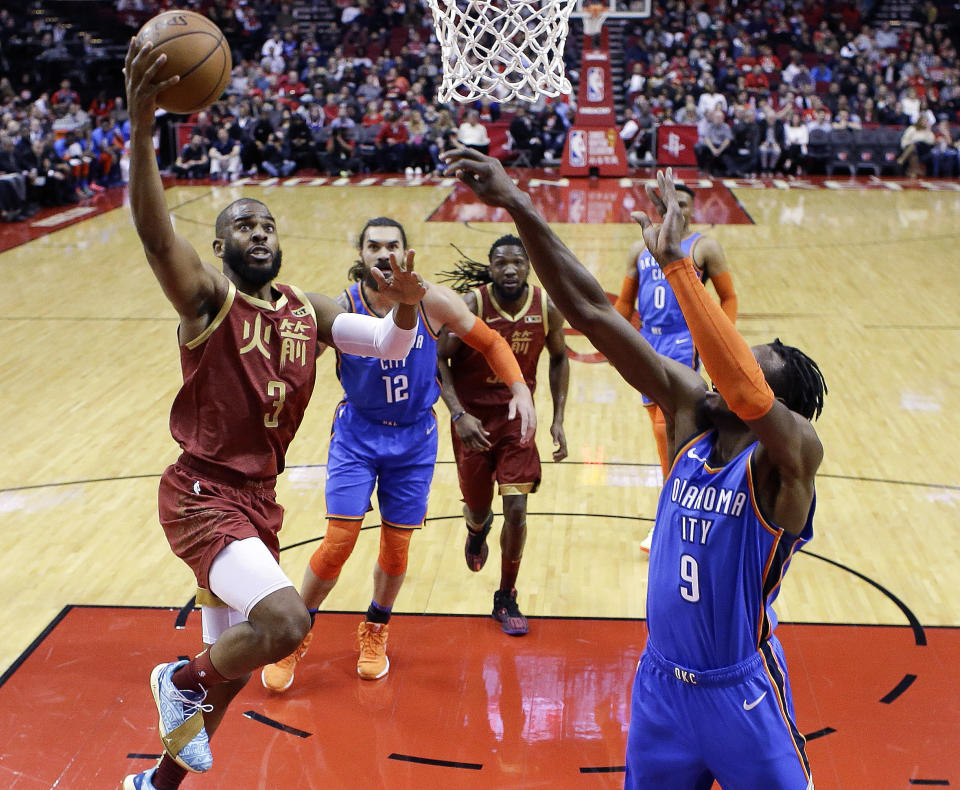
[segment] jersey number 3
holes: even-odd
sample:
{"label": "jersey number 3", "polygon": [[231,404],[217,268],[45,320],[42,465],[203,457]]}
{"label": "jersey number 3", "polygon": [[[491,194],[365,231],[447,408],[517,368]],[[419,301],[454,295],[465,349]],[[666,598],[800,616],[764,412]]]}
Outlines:
{"label": "jersey number 3", "polygon": [[279,381],[268,381],[266,389],[266,393],[268,397],[277,398],[272,402],[273,412],[264,415],[264,425],[269,428],[274,428],[279,426],[278,416],[284,405],[286,394],[286,387],[285,382]]}
{"label": "jersey number 3", "polygon": [[408,377],[402,373],[394,376],[382,376],[381,379],[385,382],[386,398],[388,404],[399,402],[409,398],[408,387]]}

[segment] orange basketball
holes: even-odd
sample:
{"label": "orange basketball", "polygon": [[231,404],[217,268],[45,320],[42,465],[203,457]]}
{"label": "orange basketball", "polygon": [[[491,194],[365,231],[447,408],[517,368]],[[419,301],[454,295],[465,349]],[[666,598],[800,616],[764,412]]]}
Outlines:
{"label": "orange basketball", "polygon": [[189,114],[206,108],[220,97],[231,76],[232,60],[229,46],[221,30],[205,16],[189,11],[172,10],[160,14],[146,22],[137,34],[138,44],[151,41],[155,49],[167,54],[167,60],[158,73],[161,80],[176,75],[181,76],[178,83],[158,95],[159,106],[173,113]]}

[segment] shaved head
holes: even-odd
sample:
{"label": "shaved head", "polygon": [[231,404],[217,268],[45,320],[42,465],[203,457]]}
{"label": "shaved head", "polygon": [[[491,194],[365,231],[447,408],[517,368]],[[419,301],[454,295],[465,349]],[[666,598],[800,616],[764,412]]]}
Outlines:
{"label": "shaved head", "polygon": [[269,211],[266,206],[262,202],[252,198],[239,198],[228,205],[220,212],[216,220],[215,229],[216,238],[225,238],[227,230],[237,216],[241,215],[244,206],[249,205],[260,207],[269,216]]}

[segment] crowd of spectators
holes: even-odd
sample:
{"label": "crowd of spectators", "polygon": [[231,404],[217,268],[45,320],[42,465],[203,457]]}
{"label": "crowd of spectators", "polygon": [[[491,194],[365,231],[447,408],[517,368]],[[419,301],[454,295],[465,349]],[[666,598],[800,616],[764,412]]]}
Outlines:
{"label": "crowd of spectators", "polygon": [[[807,172],[815,163],[809,154],[810,135],[884,126],[904,129],[896,163],[907,175],[951,175],[957,171],[957,141],[949,126],[960,118],[960,75],[951,26],[928,1],[912,24],[863,24],[855,0],[740,3],[669,0],[655,4],[652,19],[632,21],[625,34],[626,108],[621,132],[632,164],[654,163],[657,129],[667,124],[697,124],[699,165],[709,173]],[[289,4],[258,0],[197,0],[176,4],[206,13],[228,34],[236,63],[223,98],[192,119],[160,115],[156,143],[161,167],[178,177],[232,180],[245,175],[287,176],[305,169],[335,175],[375,172],[435,173],[444,170],[438,155],[456,140],[487,152],[492,124],[508,125],[506,151],[516,162],[533,166],[557,162],[575,111],[572,97],[509,105],[492,98],[469,106],[434,101],[441,70],[440,49],[423,0],[339,0],[334,25],[324,27]],[[78,201],[125,179],[126,117],[120,92],[121,36],[112,62],[100,39],[37,11],[41,0],[33,0],[20,11],[0,10],[0,107],[0,218],[18,220],[40,205]],[[127,36],[165,6],[146,0],[117,0],[109,22]],[[77,67],[84,57],[95,58],[96,83]],[[189,141],[179,141],[174,124],[191,125]]]}
{"label": "crowd of spectators", "polygon": [[[954,38],[959,32],[960,18],[929,1],[915,4],[914,18],[898,23],[865,24],[856,2],[823,0],[701,3],[669,0],[654,4],[654,17],[628,30],[626,49],[628,110],[621,133],[633,162],[653,161],[656,131],[665,124],[696,124],[698,166],[711,173],[744,175],[768,172],[800,173],[817,166],[808,149],[810,133],[836,137],[855,130],[889,127],[903,130],[902,154],[892,160],[909,175],[956,173],[957,137],[949,126],[960,121],[960,72]],[[916,125],[926,130],[916,137]]]}
{"label": "crowd of spectators", "polygon": [[[176,4],[207,14],[223,29],[231,43],[235,64],[225,95],[205,112],[190,118],[160,115],[156,143],[162,168],[179,177],[231,180],[246,175],[286,176],[305,169],[337,175],[372,172],[432,173],[442,171],[439,154],[457,141],[485,150],[489,149],[488,124],[511,118],[514,109],[493,98],[468,106],[434,102],[440,75],[440,48],[424,5],[403,0],[350,0],[337,7],[338,22],[330,28],[297,18],[293,5],[262,0],[199,0]],[[36,205],[81,199],[124,178],[124,147],[128,137],[120,89],[120,63],[111,63],[115,78],[114,91],[98,90],[95,97],[82,97],[66,78],[51,92],[48,69],[37,67],[36,52],[56,41],[65,52],[91,46],[89,36],[69,33],[70,27],[35,12],[40,0],[35,0],[19,14],[0,9],[0,57],[15,51],[24,56],[0,84],[0,128],[13,139],[15,154],[0,158],[12,178],[0,178],[0,205],[4,219],[18,219]],[[508,148],[515,132],[530,164],[558,159],[574,111],[565,99],[552,104],[546,98],[528,109],[508,136]],[[166,6],[143,0],[116,0],[113,22],[127,35]],[[193,125],[188,142],[181,141],[174,124]]]}
{"label": "crowd of spectators", "polygon": [[[0,220],[18,221],[34,214],[39,207],[74,203],[125,181],[126,158],[125,153],[129,132],[119,99],[101,104],[97,96],[85,110],[67,78],[53,94],[43,93],[30,103],[13,103],[12,108],[5,100],[0,118]],[[10,96],[10,81],[4,76],[0,81],[0,96]]]}

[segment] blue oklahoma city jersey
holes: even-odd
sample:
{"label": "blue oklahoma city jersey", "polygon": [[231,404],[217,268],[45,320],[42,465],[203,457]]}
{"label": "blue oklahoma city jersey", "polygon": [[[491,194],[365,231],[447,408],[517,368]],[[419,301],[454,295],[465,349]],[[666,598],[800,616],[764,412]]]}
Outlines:
{"label": "blue oklahoma city jersey", "polygon": [[[361,414],[374,422],[391,425],[408,425],[418,421],[431,411],[440,394],[437,361],[437,336],[431,329],[421,305],[416,339],[408,355],[402,360],[384,360],[337,352],[337,374],[345,391],[345,400]],[[359,282],[346,289],[352,311],[361,314],[375,316],[363,297]]]}
{"label": "blue oklahoma city jersey", "polygon": [[[674,293],[658,264],[646,248],[638,257],[636,265],[638,276],[638,314],[642,323],[640,331],[642,336],[657,352],[696,370],[700,367],[699,362],[692,338]],[[685,256],[689,256],[701,234],[695,233],[683,240],[682,247]],[[649,405],[653,402],[641,392],[643,405]],[[698,275],[702,281],[703,273],[697,268]]]}
{"label": "blue oklahoma city jersey", "polygon": [[[638,288],[637,311],[642,323],[641,331],[645,337],[673,333],[687,330],[686,323],[676,297],[658,264],[649,251],[645,248],[637,260]],[[690,256],[694,245],[701,236],[701,233],[694,233],[682,241],[682,248],[685,256]],[[697,268],[698,275],[702,281],[703,273]]]}
{"label": "blue oklahoma city jersey", "polygon": [[755,654],[772,634],[777,622],[772,606],[794,552],[812,537],[813,501],[802,534],[796,538],[767,521],[760,513],[754,493],[750,459],[758,444],[754,443],[721,468],[711,468],[708,463],[716,435],[713,431],[697,436],[682,448],[660,494],[648,576],[647,617],[650,644],[668,660],[692,669],[705,670],[733,666]]}

